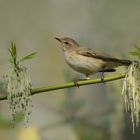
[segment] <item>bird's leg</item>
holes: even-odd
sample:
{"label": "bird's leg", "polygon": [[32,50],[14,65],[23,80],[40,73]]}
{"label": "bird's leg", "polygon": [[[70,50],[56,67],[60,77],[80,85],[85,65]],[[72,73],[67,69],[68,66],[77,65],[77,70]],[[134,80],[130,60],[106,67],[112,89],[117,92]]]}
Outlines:
{"label": "bird's leg", "polygon": [[88,74],[86,74],[86,80],[89,80],[90,78]]}
{"label": "bird's leg", "polygon": [[78,79],[74,80],[74,82],[75,86],[79,87],[78,82],[79,81],[83,81],[91,79],[90,78],[88,74],[86,74],[86,78],[84,79]]}
{"label": "bird's leg", "polygon": [[101,81],[104,81],[104,72],[105,71],[101,72]]}
{"label": "bird's leg", "polygon": [[79,81],[82,79],[75,79],[74,81],[74,85],[78,87],[79,88],[78,80]]}
{"label": "bird's leg", "polygon": [[104,78],[105,66],[103,66],[103,69],[101,73],[101,80],[104,84],[105,83],[104,80]]}
{"label": "bird's leg", "polygon": [[103,83],[104,84],[105,84],[104,77],[104,70],[101,74],[101,80]]}

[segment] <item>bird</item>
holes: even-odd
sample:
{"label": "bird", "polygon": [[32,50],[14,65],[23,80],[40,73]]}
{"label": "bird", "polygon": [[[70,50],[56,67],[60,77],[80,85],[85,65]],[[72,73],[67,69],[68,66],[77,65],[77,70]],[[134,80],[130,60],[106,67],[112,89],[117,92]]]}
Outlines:
{"label": "bird", "polygon": [[66,62],[73,70],[83,74],[85,75],[87,80],[90,79],[90,75],[92,75],[99,72],[102,72],[101,80],[102,79],[103,81],[104,77],[104,72],[115,72],[116,70],[115,68],[119,66],[129,66],[132,62],[131,60],[119,59],[112,56],[111,55],[100,52],[97,52],[90,48],[82,47],[81,46],[78,42],[73,39],[69,37],[65,37],[61,38],[55,37],[56,40],[60,42],[62,47],[61,46],[64,56],[64,58]]}

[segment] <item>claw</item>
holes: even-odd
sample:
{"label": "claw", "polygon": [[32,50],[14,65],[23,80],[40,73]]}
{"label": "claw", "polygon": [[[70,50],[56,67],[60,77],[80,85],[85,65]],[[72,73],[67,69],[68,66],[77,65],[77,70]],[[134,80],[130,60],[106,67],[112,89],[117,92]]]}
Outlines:
{"label": "claw", "polygon": [[78,81],[80,80],[74,80],[73,82],[75,83],[73,84],[79,88],[79,86]]}
{"label": "claw", "polygon": [[83,81],[91,79],[90,78],[88,74],[86,74],[86,79],[78,79],[74,80],[74,85],[78,87],[79,88],[78,80],[79,81]]}

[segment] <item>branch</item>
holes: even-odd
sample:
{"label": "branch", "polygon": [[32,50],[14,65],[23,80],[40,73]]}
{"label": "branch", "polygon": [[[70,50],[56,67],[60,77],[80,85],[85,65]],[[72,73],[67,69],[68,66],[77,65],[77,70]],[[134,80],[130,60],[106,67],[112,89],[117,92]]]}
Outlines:
{"label": "branch", "polygon": [[[51,91],[56,90],[68,88],[75,87],[77,86],[73,83],[75,82],[71,82],[69,83],[63,84],[52,86],[43,87],[39,88],[35,88],[31,90],[31,95],[37,94],[39,93]],[[121,79],[125,77],[125,74],[119,74],[117,75],[106,77],[105,76],[104,80],[103,82],[100,78],[92,80],[79,81],[78,84],[80,86],[86,85],[95,84],[106,82],[117,80]],[[0,100],[6,100],[7,98],[7,96],[2,96],[1,95]]]}

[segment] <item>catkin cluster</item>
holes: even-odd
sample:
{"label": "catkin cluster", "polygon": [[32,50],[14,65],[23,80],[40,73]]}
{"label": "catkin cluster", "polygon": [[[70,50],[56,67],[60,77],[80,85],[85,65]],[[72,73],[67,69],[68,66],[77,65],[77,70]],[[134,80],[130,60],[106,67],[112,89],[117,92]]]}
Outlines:
{"label": "catkin cluster", "polygon": [[131,113],[131,118],[133,126],[133,134],[135,131],[135,125],[137,128],[139,121],[140,105],[140,61],[134,61],[129,67],[124,80],[122,94],[124,99],[125,107],[126,111],[130,111]]}
{"label": "catkin cluster", "polygon": [[12,116],[12,120],[14,123],[17,114],[20,113],[22,113],[24,117],[26,123],[28,120],[28,119],[30,112],[30,106],[31,84],[30,77],[28,76],[26,67],[15,67],[13,71],[11,73],[8,78],[7,89],[8,94],[7,99],[8,97],[8,102],[11,112]]}

